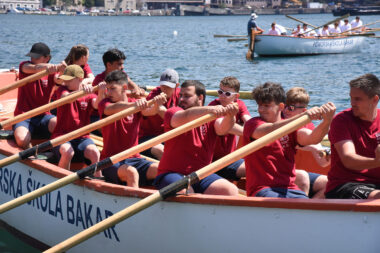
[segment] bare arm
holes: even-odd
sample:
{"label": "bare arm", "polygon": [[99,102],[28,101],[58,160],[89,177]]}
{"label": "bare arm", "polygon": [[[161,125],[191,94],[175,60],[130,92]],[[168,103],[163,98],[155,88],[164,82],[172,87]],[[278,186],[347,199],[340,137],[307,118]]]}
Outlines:
{"label": "bare arm", "polygon": [[98,94],[96,98],[92,100],[92,104],[93,108],[98,109],[99,104],[102,100],[106,98],[106,89],[107,83],[105,81],[98,83]]}
{"label": "bare arm", "polygon": [[[161,95],[155,96],[152,100],[154,101],[154,105],[143,110],[142,111],[142,115],[145,116],[152,116],[157,114],[160,110],[161,105],[165,103],[166,101],[166,94],[164,93],[159,94]],[[146,99],[144,98],[143,100],[147,103],[148,103]]]}
{"label": "bare arm", "polygon": [[228,134],[232,127],[234,126],[235,122],[235,116],[239,110],[238,105],[236,104],[230,104],[225,107],[226,109],[226,115],[222,118],[220,118],[216,120],[214,125],[215,131],[217,135],[224,135]]}
{"label": "bare arm", "polygon": [[230,129],[228,133],[231,134],[239,136],[243,136],[243,126],[239,125],[240,124],[235,123],[231,129]]}
{"label": "bare arm", "polygon": [[25,73],[30,74],[36,73],[44,70],[48,70],[48,73],[51,74],[57,72],[63,72],[66,67],[66,64],[62,62],[63,63],[57,64],[43,63],[35,64],[31,63],[27,63],[23,64],[21,71]]}
{"label": "bare arm", "polygon": [[186,123],[194,120],[198,118],[207,114],[212,113],[216,115],[217,116],[223,116],[225,112],[225,110],[223,106],[219,105],[217,106],[199,106],[176,112],[171,119],[170,123],[171,127],[175,128],[180,126]]}

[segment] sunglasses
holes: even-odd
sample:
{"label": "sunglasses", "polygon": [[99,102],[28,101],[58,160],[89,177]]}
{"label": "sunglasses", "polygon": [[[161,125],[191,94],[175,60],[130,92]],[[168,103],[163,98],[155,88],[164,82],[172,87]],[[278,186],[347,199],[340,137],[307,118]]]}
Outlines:
{"label": "sunglasses", "polygon": [[223,94],[227,97],[231,96],[232,95],[238,94],[239,93],[226,91],[220,90],[219,90],[217,91],[219,95],[223,95]]}
{"label": "sunglasses", "polygon": [[288,109],[290,111],[294,111],[296,109],[307,108],[304,106],[299,106],[291,105],[287,105],[286,104],[285,109]]}

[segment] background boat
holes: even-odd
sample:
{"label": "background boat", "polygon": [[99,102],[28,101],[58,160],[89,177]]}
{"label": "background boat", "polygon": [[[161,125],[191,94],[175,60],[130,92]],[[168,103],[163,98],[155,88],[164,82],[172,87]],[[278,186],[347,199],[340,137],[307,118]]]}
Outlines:
{"label": "background boat", "polygon": [[361,7],[340,7],[336,9],[335,8],[332,12],[334,16],[342,16],[348,14],[350,14],[350,16],[372,15],[380,15],[380,6],[363,6]]}

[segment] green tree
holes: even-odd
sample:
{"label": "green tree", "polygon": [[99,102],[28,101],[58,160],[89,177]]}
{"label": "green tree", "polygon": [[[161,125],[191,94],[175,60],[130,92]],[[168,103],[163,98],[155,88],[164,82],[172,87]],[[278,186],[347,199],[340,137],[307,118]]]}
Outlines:
{"label": "green tree", "polygon": [[84,6],[88,8],[95,6],[95,0],[84,0]]}

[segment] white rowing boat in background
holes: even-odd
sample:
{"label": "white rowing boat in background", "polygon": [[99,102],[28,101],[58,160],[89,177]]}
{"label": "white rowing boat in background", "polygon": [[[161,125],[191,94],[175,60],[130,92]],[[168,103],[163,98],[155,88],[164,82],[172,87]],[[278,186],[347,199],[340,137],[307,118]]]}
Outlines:
{"label": "white rowing boat in background", "polygon": [[[376,253],[380,252],[378,237],[380,230],[380,200],[314,200],[262,198],[240,196],[234,197],[193,194],[188,196],[181,196],[160,202],[72,248],[67,252],[212,252],[363,252]],[[58,189],[13,209],[0,214],[0,224],[13,231],[17,231],[37,241],[43,249],[57,244],[115,213],[152,194],[156,190],[148,189],[135,189],[125,186],[112,184],[96,179],[85,179]],[[70,174],[71,172],[41,160],[24,160],[0,168],[0,205]],[[0,160],[20,151],[12,140],[0,140]],[[14,80],[14,73],[0,74],[0,81],[4,81],[6,77]],[[301,160],[307,163],[305,167],[310,168],[310,158],[302,156]],[[12,97],[12,93],[6,93],[7,99]],[[8,82],[0,82],[4,86]]]}
{"label": "white rowing boat in background", "polygon": [[261,56],[291,56],[306,55],[329,54],[351,53],[355,52],[359,52],[365,40],[365,36],[332,37],[334,38],[318,37],[308,38],[288,36],[264,35],[256,35],[254,47],[255,53]]}

